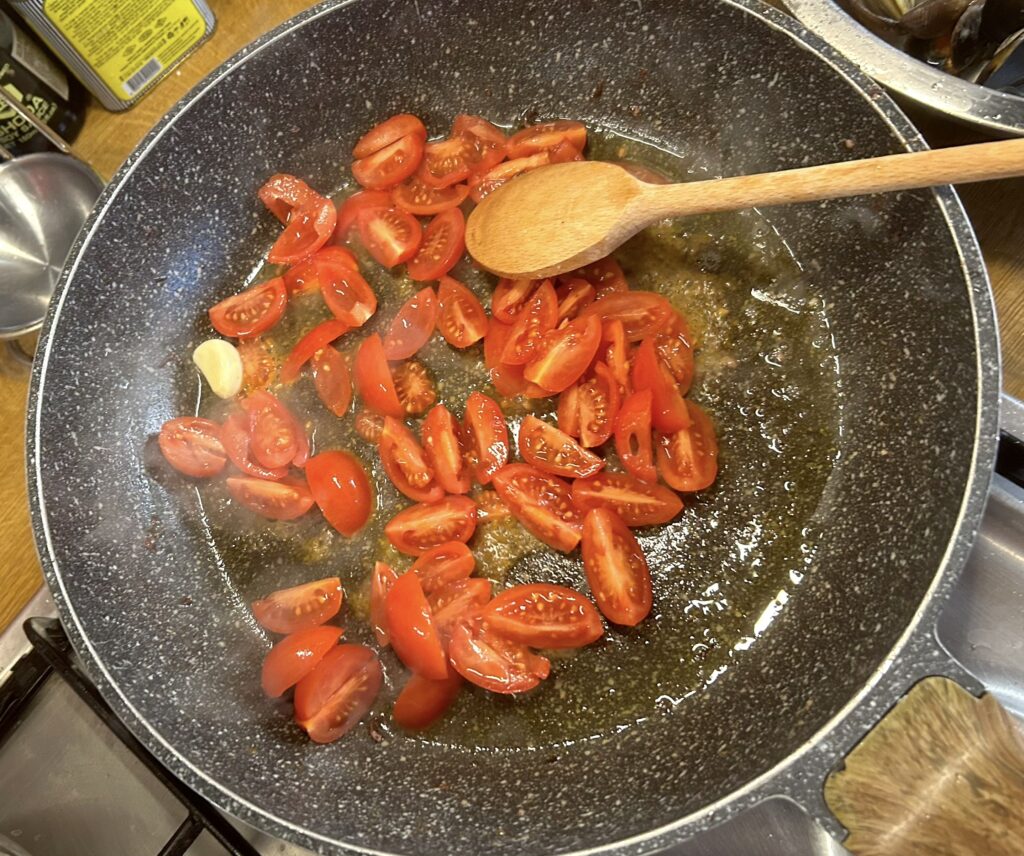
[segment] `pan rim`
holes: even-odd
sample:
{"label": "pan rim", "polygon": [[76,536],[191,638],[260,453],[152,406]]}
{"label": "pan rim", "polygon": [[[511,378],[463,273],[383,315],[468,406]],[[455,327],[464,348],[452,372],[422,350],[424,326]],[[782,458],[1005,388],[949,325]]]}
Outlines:
{"label": "pan rim", "polygon": [[[1000,377],[998,337],[989,283],[977,240],[959,198],[950,186],[931,191],[953,238],[971,305],[977,364],[977,403],[973,454],[958,515],[945,552],[920,603],[903,632],[863,685],[799,747],[751,780],[713,802],[661,826],[630,837],[571,852],[571,856],[615,852],[645,852],[654,844],[676,843],[728,819],[773,794],[785,794],[784,787],[768,788],[811,760],[812,751],[828,740],[834,747],[852,745],[866,729],[858,710],[883,677],[894,673],[913,638],[933,634],[935,619],[963,566],[983,511],[994,462],[997,436]],[[44,574],[72,643],[107,702],[161,763],[202,796],[242,820],[278,836],[315,849],[327,846],[338,852],[391,856],[391,852],[358,846],[302,827],[240,796],[190,761],[137,709],[121,689],[90,642],[67,593],[53,547],[42,484],[42,465],[39,454],[46,368],[61,309],[79,263],[101,221],[134,170],[152,148],[213,87],[254,56],[290,33],[357,0],[327,0],[284,22],[239,51],[203,79],[153,127],[111,179],[76,240],[47,313],[41,334],[42,356],[34,362],[28,408],[26,463],[34,537]],[[802,24],[758,0],[719,0],[787,35],[797,46],[817,56],[861,96],[887,125],[896,142],[908,151],[928,148],[917,129],[880,87]],[[804,805],[817,803],[796,798]]]}

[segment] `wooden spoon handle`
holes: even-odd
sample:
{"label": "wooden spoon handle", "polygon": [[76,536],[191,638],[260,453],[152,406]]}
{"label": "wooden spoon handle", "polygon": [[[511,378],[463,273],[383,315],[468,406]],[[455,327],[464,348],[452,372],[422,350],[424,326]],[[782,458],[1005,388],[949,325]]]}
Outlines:
{"label": "wooden spoon handle", "polygon": [[721,211],[836,198],[946,184],[964,183],[1024,175],[1024,142],[1024,138],[933,150],[905,153],[864,160],[834,163],[784,171],[670,185],[649,185],[644,192],[644,206],[650,207],[651,221],[697,213]]}

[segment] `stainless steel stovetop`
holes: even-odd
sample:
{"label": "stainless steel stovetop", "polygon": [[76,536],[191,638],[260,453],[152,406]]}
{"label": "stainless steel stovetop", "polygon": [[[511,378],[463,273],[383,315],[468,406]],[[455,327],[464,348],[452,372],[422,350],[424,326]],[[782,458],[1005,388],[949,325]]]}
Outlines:
{"label": "stainless steel stovetop", "polygon": [[[59,676],[48,676],[17,717],[6,739],[0,734],[0,856],[20,848],[30,856],[134,856],[185,851],[164,849],[187,817],[186,809]],[[1024,403],[1004,396],[1002,410],[1003,444],[981,530],[964,573],[938,624],[939,639],[1021,722],[1024,718],[1024,497]],[[715,856],[742,853],[748,856],[837,856],[848,852],[787,799],[777,798],[761,803],[730,822],[674,849],[675,856]],[[30,648],[21,626],[25,618],[57,614],[44,588],[0,638],[0,687],[11,678],[11,668]],[[259,854],[295,856],[309,852],[231,821]],[[186,851],[192,856],[219,856],[227,851],[205,831]]]}

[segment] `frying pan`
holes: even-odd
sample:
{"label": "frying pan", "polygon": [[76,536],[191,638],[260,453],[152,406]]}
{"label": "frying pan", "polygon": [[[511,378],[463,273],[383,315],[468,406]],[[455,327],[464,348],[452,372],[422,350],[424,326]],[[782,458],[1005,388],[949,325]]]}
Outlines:
{"label": "frying pan", "polygon": [[[352,586],[367,572],[371,546],[331,541],[325,557],[311,559],[242,527],[232,541],[215,528],[217,499],[147,468],[143,445],[165,419],[195,408],[196,378],[181,371],[193,344],[208,335],[204,310],[250,277],[277,230],[253,200],[263,178],[279,170],[305,176],[314,187],[337,188],[359,131],[395,112],[411,109],[440,130],[460,111],[515,123],[534,116],[576,118],[683,155],[688,169],[719,174],[764,171],[923,147],[920,136],[880,90],[793,21],[753,1],[709,0],[578,3],[364,0],[321,5],[248,47],[205,81],[154,129],[111,182],[77,243],[45,326],[30,399],[29,460],[32,512],[44,569],[75,647],[109,702],[154,753],[194,789],[244,820],[323,852],[452,853],[591,852],[646,853],[674,844],[776,793],[792,796],[834,828],[820,799],[820,778],[916,677],[940,672],[974,685],[934,642],[934,616],[964,560],[984,502],[994,451],[999,373],[992,306],[979,251],[958,200],[950,188],[773,210],[767,228],[746,220],[750,241],[790,250],[800,266],[788,279],[762,271],[726,292],[741,339],[732,360],[700,363],[697,390],[719,424],[723,453],[719,484],[648,544],[660,615],[633,635],[615,632],[595,655],[619,665],[620,695],[639,699],[637,709],[612,705],[608,692],[577,709],[563,701],[602,673],[588,660],[559,662],[547,695],[493,704],[473,748],[452,731],[443,740],[363,728],[328,748],[311,745],[259,691],[256,675],[269,642],[250,621],[246,603],[269,589],[338,570]],[[769,451],[764,430],[786,388],[759,382],[764,366],[813,358],[823,360],[793,422],[821,424],[829,442],[804,446],[781,431]],[[759,310],[824,318],[828,326],[788,350],[748,318],[754,292]],[[512,575],[578,579],[578,565],[537,550]],[[743,640],[715,635],[743,603],[749,632]],[[767,601],[743,600],[760,578],[780,583]],[[560,711],[561,725],[530,725],[542,703]],[[695,640],[709,636],[715,670],[702,670]],[[384,318],[397,296],[380,284]],[[708,271],[729,253],[701,257]],[[774,541],[756,535],[771,519]],[[686,691],[653,695],[659,685]]]}

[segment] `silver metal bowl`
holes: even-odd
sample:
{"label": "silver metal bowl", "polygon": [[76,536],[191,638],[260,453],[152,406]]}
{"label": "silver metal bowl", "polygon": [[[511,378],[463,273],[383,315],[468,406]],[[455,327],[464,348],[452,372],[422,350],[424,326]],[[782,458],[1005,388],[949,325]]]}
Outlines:
{"label": "silver metal bowl", "polygon": [[927,65],[886,42],[869,31],[833,0],[785,0],[786,6],[800,21],[884,86],[932,110],[955,119],[1000,135],[1024,136],[1024,98],[971,83]]}

